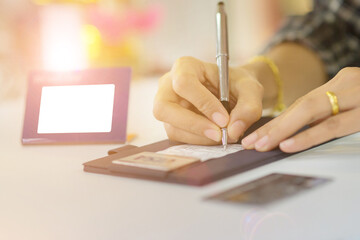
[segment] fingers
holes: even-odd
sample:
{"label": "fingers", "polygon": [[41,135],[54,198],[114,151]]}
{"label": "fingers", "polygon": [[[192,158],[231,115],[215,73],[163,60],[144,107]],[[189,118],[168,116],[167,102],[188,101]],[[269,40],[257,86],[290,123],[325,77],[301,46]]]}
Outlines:
{"label": "fingers", "polygon": [[160,79],[158,92],[155,98],[153,114],[157,119],[166,123],[166,131],[170,139],[184,142],[202,144],[212,144],[220,142],[221,138],[221,127],[228,127],[229,142],[237,142],[240,136],[244,133],[246,129],[261,117],[263,89],[259,82],[245,70],[234,70],[231,75],[230,92],[230,100],[231,106],[234,106],[230,116],[226,110],[218,99],[218,70],[215,64],[206,63],[190,57],[186,57],[178,59],[170,72]]}
{"label": "fingers", "polygon": [[349,89],[347,89],[340,91],[334,91],[337,96],[338,100],[339,108],[340,111],[346,111],[353,108],[360,107],[360,85],[358,86],[354,86]]}
{"label": "fingers", "polygon": [[219,127],[205,117],[183,107],[176,103],[158,100],[154,104],[154,116],[159,120],[163,122],[168,123],[174,127],[174,129],[182,129],[183,131],[175,134],[173,130],[171,134],[172,140],[176,140],[180,141],[185,137],[181,136],[184,131],[203,138],[206,137],[210,139],[215,142],[219,142],[221,139],[221,133]]}
{"label": "fingers", "polygon": [[190,102],[204,115],[215,123],[220,127],[224,127],[228,124],[229,116],[226,110],[218,99],[208,88],[204,86],[204,83],[208,77],[211,84],[217,84],[217,78],[213,77],[218,75],[216,65],[195,61],[191,58],[183,58],[181,61],[179,59],[172,70],[172,87],[175,93],[182,98],[183,98]]}
{"label": "fingers", "polygon": [[238,99],[235,106],[231,112],[228,130],[229,138],[232,142],[236,142],[251,125],[261,118],[262,110],[262,105],[263,89],[259,82],[255,80],[250,77],[245,77],[236,82],[234,88]]}
{"label": "fingers", "polygon": [[[203,84],[202,82],[211,89],[215,88],[210,81],[205,78],[214,78],[209,80],[214,81],[217,75],[217,69],[214,70],[210,64],[206,64],[192,58],[184,58],[177,62],[171,72],[164,75],[159,81],[159,88],[154,101],[153,114],[157,119],[166,123],[166,130],[170,139],[184,142],[201,144],[202,143],[213,144],[221,140],[221,132],[219,128],[216,124],[220,126],[226,126],[228,121],[228,114],[219,101]],[[216,111],[216,107],[225,112]],[[191,63],[192,67],[186,66]]]}
{"label": "fingers", "polygon": [[217,88],[219,83],[218,78],[218,70],[217,65],[209,63],[204,62],[192,57],[182,57],[178,59],[177,59],[171,70],[172,74],[175,75],[187,74],[196,75],[201,83],[204,83],[205,81],[209,81],[213,86]]}
{"label": "fingers", "polygon": [[221,134],[219,130],[219,132],[213,132],[211,131],[207,132],[208,137],[200,136],[181,129],[165,123],[164,125],[169,139],[172,140],[180,142],[185,142],[190,144],[203,145],[213,145],[218,144],[218,141],[215,141],[211,140],[211,136],[212,134],[216,135]]}
{"label": "fingers", "polygon": [[[316,125],[302,133],[307,137],[307,134],[318,133],[314,140],[310,140],[299,145],[297,149],[304,149],[305,146],[309,147],[331,139],[331,135],[333,131],[324,132],[327,126],[343,116],[343,114],[334,116],[331,116],[332,111],[329,99],[325,94],[326,90],[324,87],[320,87],[309,94],[301,98],[286,111],[281,115],[267,124],[257,130],[242,140],[243,146],[248,149],[252,149],[254,148],[259,151],[267,151],[277,147],[280,143],[294,134],[303,127],[312,123],[317,123]],[[356,108],[360,105],[359,87],[354,87],[351,89],[346,89],[337,93],[340,111],[347,111]],[[290,140],[282,144],[282,147],[288,151],[295,151],[296,147],[292,147],[293,150],[288,149],[284,146],[289,146],[295,144],[292,137]]]}
{"label": "fingers", "polygon": [[280,149],[285,152],[296,152],[304,150],[319,144],[330,140],[336,138],[348,135],[355,132],[360,131],[360,123],[359,119],[360,115],[360,108],[358,108],[353,110],[345,112],[329,118],[325,120],[317,125],[294,136],[280,143]]}
{"label": "fingers", "polygon": [[259,151],[268,151],[279,145],[278,144],[283,140],[287,138],[311,122],[329,115],[328,100],[326,96],[320,97],[316,94],[310,94],[298,100],[295,104],[295,106],[289,109],[276,119],[263,126],[242,140],[244,147],[249,149],[254,148]]}

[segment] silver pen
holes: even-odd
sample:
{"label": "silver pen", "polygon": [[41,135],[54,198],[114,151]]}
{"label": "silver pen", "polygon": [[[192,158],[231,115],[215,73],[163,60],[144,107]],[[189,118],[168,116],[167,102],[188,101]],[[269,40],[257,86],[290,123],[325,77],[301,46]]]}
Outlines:
{"label": "silver pen", "polygon": [[[227,17],[225,11],[225,7],[223,2],[219,2],[217,11],[216,16],[216,44],[217,48],[216,57],[219,75],[219,81],[220,101],[225,108],[230,114],[229,95],[229,89],[228,66],[229,57],[228,52],[228,40],[227,21]],[[222,144],[225,150],[227,147],[227,128],[225,127],[221,129],[222,135]]]}

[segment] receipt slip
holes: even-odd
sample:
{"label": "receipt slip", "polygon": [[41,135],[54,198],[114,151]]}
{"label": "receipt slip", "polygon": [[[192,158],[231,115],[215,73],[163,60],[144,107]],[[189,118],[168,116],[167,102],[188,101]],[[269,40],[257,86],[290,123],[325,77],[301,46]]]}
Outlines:
{"label": "receipt slip", "polygon": [[150,152],[142,152],[140,153],[121,158],[113,161],[113,166],[117,166],[113,170],[121,171],[122,169],[127,172],[132,169],[134,173],[146,172],[151,175],[158,176],[165,175],[163,174],[183,167],[196,162],[200,161],[198,158],[169,155]]}

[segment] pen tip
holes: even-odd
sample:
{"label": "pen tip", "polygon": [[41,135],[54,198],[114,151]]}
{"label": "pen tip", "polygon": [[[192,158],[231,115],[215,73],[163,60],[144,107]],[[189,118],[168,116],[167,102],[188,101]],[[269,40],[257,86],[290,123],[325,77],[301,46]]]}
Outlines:
{"label": "pen tip", "polygon": [[225,128],[223,128],[221,129],[222,133],[222,141],[223,149],[226,150],[227,146],[227,129]]}

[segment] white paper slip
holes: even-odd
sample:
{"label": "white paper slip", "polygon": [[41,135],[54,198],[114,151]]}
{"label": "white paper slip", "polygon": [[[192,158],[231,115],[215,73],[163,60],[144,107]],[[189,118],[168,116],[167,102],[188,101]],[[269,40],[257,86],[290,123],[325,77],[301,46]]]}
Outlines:
{"label": "white paper slip", "polygon": [[205,161],[210,159],[222,157],[239,151],[243,150],[243,147],[239,144],[228,144],[226,150],[225,150],[222,145],[213,146],[209,146],[193,145],[188,144],[184,145],[177,145],[158,152],[156,153],[164,154],[181,156],[192,157],[199,159],[202,161]]}

